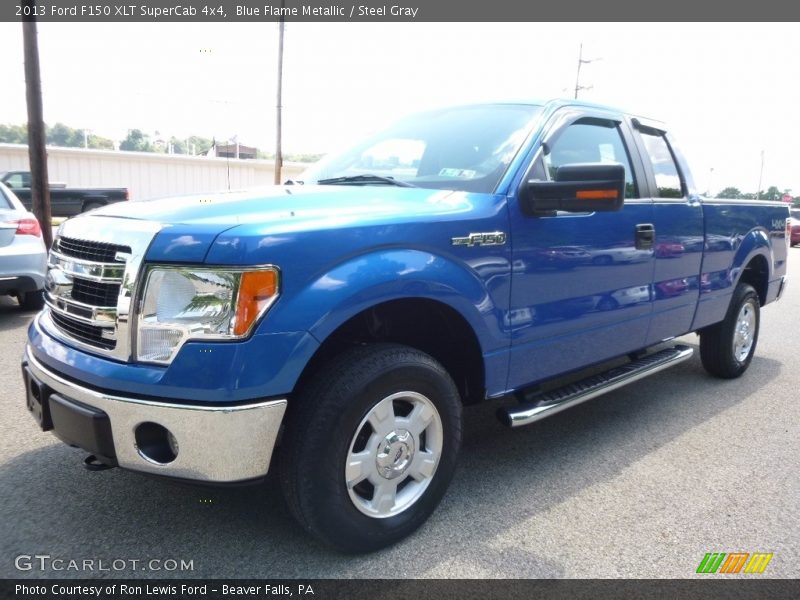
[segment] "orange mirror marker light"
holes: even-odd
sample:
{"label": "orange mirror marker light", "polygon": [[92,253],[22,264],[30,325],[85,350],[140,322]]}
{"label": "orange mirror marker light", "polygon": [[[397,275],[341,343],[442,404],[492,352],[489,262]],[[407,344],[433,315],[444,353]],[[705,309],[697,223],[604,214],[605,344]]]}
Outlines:
{"label": "orange mirror marker light", "polygon": [[605,190],[600,189],[596,190],[584,190],[576,192],[576,199],[616,199],[618,196],[617,190],[613,189]]}
{"label": "orange mirror marker light", "polygon": [[261,271],[249,271],[242,274],[237,301],[234,334],[240,336],[246,334],[261,312],[277,294],[278,280],[278,273],[273,270],[265,270]]}

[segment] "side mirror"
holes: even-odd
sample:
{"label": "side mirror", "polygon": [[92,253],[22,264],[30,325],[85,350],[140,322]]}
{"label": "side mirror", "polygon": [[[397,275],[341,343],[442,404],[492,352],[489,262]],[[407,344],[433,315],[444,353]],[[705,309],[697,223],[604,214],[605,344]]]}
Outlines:
{"label": "side mirror", "polygon": [[554,181],[529,180],[522,188],[520,194],[521,207],[526,214],[536,216],[557,211],[576,212],[617,211],[622,208],[625,192],[625,170],[622,164],[615,163],[589,163],[585,164],[569,164],[558,167]]}

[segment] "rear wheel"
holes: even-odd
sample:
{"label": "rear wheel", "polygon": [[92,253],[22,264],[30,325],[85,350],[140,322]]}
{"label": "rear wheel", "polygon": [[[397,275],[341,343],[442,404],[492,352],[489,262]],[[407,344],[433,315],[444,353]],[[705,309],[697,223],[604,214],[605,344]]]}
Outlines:
{"label": "rear wheel", "polygon": [[700,331],[700,351],[702,364],[709,373],[720,378],[736,378],[744,373],[752,360],[757,344],[760,322],[760,304],[758,295],[753,287],[745,283],[739,283],[735,290],[724,321]]}
{"label": "rear wheel", "polygon": [[341,550],[352,552],[370,551],[392,544],[413,532],[429,517],[443,496],[453,474],[461,436],[461,402],[455,385],[443,367],[430,356],[412,348],[397,345],[375,344],[354,349],[326,366],[290,405],[281,450],[281,478],[287,502],[295,517],[314,535]]}

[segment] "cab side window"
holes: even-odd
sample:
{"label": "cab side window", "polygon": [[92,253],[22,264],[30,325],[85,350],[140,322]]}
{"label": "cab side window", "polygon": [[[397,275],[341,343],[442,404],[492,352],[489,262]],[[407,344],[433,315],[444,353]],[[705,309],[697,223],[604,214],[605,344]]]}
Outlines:
{"label": "cab side window", "polygon": [[663,134],[659,132],[640,131],[641,137],[653,168],[658,198],[683,198],[684,192],[681,177],[668,143]]}
{"label": "cab side window", "polygon": [[30,175],[21,173],[13,173],[8,176],[5,183],[8,187],[13,189],[26,188],[30,188]]}
{"label": "cab side window", "polygon": [[617,124],[615,122],[595,119],[579,120],[566,128],[553,143],[549,153],[544,156],[544,164],[550,179],[554,180],[558,167],[568,164],[581,163],[621,163],[625,170],[625,198],[639,198],[638,189],[634,178],[629,156]]}

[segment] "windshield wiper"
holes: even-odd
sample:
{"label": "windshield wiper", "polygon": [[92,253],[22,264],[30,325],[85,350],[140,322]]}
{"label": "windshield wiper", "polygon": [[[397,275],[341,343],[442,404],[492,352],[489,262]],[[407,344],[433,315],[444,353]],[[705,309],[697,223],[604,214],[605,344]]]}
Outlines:
{"label": "windshield wiper", "polygon": [[402,187],[417,187],[412,184],[402,181],[397,180],[391,177],[387,177],[371,174],[364,174],[362,175],[345,176],[318,180],[316,184],[325,185],[348,184],[384,184]]}

